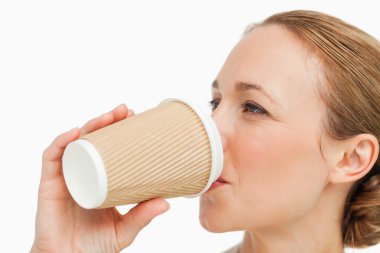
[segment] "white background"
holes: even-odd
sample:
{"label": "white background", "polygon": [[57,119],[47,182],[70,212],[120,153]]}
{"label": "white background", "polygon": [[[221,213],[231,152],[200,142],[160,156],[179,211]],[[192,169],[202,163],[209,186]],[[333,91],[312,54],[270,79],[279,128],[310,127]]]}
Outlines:
{"label": "white background", "polygon": [[[378,26],[380,19],[376,1],[309,1],[114,1],[6,1],[0,1],[0,195],[0,245],[2,252],[28,252],[34,238],[34,222],[42,152],[57,135],[76,126],[80,126],[90,119],[110,110],[119,103],[125,103],[138,113],[157,105],[163,99],[169,97],[180,97],[194,100],[206,108],[210,95],[209,87],[231,49],[238,40],[247,24],[259,21],[276,12],[294,9],[310,9],[322,11],[341,18],[380,38]],[[122,252],[220,252],[241,240],[241,233],[212,234],[202,229],[198,222],[198,199],[170,199],[171,210],[153,221],[150,226],[143,230],[132,246]],[[380,246],[369,249],[355,252],[379,252]],[[122,212],[130,207],[121,207]]]}

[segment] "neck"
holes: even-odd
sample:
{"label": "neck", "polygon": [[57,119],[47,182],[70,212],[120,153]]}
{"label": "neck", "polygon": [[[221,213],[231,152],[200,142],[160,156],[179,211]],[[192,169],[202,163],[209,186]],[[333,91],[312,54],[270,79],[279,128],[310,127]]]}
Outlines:
{"label": "neck", "polygon": [[342,253],[344,250],[341,225],[343,216],[345,197],[348,192],[344,189],[340,190],[327,188],[325,194],[322,195],[315,208],[308,214],[296,221],[285,225],[248,230],[245,232],[243,241],[239,253],[289,253],[297,252],[320,253]]}
{"label": "neck", "polygon": [[340,235],[340,234],[338,229],[334,229],[328,234],[323,235],[324,238],[320,235],[315,234],[314,232],[306,231],[302,234],[291,231],[279,231],[270,235],[255,234],[247,231],[245,233],[243,242],[241,247],[239,253],[292,253],[297,252],[320,253],[343,253],[343,241],[332,233],[334,232]]}

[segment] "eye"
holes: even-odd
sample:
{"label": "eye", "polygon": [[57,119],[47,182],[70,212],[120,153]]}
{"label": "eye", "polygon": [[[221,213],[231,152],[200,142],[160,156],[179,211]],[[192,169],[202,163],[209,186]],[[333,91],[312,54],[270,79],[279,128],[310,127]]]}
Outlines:
{"label": "eye", "polygon": [[241,104],[242,109],[243,107],[244,112],[253,113],[253,114],[268,115],[268,112],[263,108],[255,103],[251,101],[244,102],[246,103]]}
{"label": "eye", "polygon": [[209,105],[212,111],[214,111],[217,107],[219,105],[219,101],[215,99],[214,99],[210,101],[209,100]]}
{"label": "eye", "polygon": [[[251,101],[247,101],[247,102],[241,104],[243,111],[244,112],[251,114],[268,115],[270,114],[263,108],[255,103]],[[210,101],[209,102],[209,106],[210,106],[212,111],[214,111],[216,109],[220,102],[218,99],[214,99]]]}

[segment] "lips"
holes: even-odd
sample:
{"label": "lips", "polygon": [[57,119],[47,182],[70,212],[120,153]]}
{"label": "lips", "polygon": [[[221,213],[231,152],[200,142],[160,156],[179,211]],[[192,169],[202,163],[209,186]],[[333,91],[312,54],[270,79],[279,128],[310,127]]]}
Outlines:
{"label": "lips", "polygon": [[223,188],[223,187],[228,185],[230,183],[224,179],[225,178],[220,177],[215,181],[214,181],[210,187],[206,192],[206,193],[211,192],[218,188]]}
{"label": "lips", "polygon": [[215,181],[222,183],[229,183],[227,181],[220,177]]}

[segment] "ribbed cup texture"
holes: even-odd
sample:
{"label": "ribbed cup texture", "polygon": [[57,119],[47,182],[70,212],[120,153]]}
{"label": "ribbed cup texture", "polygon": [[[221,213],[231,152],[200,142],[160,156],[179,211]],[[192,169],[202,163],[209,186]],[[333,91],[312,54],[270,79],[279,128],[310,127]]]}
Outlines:
{"label": "ribbed cup texture", "polygon": [[206,186],[209,178],[211,166],[211,149],[208,136],[202,122],[196,113],[186,104],[180,101],[172,101],[161,104],[157,107],[123,120],[81,137],[89,141],[96,147],[102,158],[106,168],[108,187],[108,192],[106,200],[99,208],[103,208],[139,202],[158,197],[167,198],[197,194]]}

